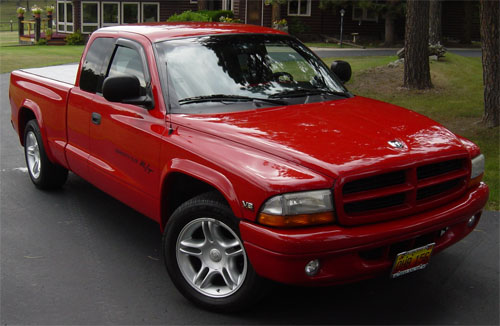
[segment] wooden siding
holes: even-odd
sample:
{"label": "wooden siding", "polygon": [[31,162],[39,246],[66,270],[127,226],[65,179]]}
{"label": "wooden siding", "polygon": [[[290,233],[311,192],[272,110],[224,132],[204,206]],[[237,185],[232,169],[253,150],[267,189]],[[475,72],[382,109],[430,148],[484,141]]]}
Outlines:
{"label": "wooden siding", "polygon": [[77,0],[73,1],[73,11],[74,15],[73,20],[74,31],[80,30],[81,32],[81,2],[80,0]]}
{"label": "wooden siding", "polygon": [[[287,16],[287,5],[283,5],[281,8],[281,16],[291,23],[295,20],[301,21],[306,27],[306,34],[322,34],[336,37],[340,37],[340,28],[341,18],[339,13],[335,12],[331,9],[323,10],[319,9],[319,1],[312,1],[311,8],[311,16]],[[385,27],[384,26],[384,21],[381,17],[377,22],[352,20],[352,5],[346,9],[343,27],[344,38],[351,38],[351,33],[359,33],[360,37],[383,40]],[[404,24],[402,25],[398,21],[397,28],[397,35],[404,35]]]}
{"label": "wooden siding", "polygon": [[177,13],[178,14],[188,10],[195,11],[198,9],[197,3],[191,4],[189,0],[169,0],[167,1],[158,1],[160,4],[160,21],[165,21],[172,15]]}
{"label": "wooden siding", "polygon": [[[444,39],[448,38],[456,40],[461,40],[465,32],[465,12],[466,8],[465,1],[443,1],[442,6],[442,35]],[[480,30],[479,7],[479,1],[472,1],[471,10],[472,8],[472,25],[471,36],[472,40],[480,40]]]}

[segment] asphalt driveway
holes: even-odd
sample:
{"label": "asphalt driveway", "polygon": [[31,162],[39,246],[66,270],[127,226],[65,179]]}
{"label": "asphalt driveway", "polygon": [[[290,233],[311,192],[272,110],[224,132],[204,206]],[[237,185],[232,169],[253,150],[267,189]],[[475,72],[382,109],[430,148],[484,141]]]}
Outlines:
{"label": "asphalt driveway", "polygon": [[159,324],[219,325],[274,324],[440,324],[499,325],[499,212],[485,212],[476,230],[465,239],[432,259],[427,269],[395,280],[384,278],[348,285],[324,288],[302,288],[277,285],[266,298],[246,312],[230,315],[215,314],[196,308],[179,294],[168,277],[160,257],[161,235],[157,225],[143,216],[98,190],[72,173],[63,190],[51,192],[38,191],[30,182],[25,166],[22,149],[10,124],[10,111],[8,99],[8,73],[0,76],[0,321],[2,325],[27,324],[61,325],[98,325],[111,324],[134,325]]}

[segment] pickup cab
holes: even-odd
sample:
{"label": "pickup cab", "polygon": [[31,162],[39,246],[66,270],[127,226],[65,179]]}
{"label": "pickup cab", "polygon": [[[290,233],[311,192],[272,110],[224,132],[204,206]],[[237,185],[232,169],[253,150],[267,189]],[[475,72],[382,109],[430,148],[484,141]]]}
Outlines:
{"label": "pickup cab", "polygon": [[63,186],[70,171],[157,222],[164,234],[162,248],[167,271],[178,290],[189,299],[205,308],[226,311],[246,308],[266,291],[268,280],[306,286],[325,286],[362,280],[378,276],[397,277],[426,267],[431,257],[468,235],[476,227],[490,192],[482,180],[485,159],[477,146],[428,118],[403,108],[352,94],[343,85],[350,77],[350,65],[339,61],[329,67],[297,39],[276,30],[250,25],[215,23],[180,23],[105,27],[92,33],[79,64],[12,71],[9,91],[12,124],[24,149],[29,174],[35,186],[44,190]]}

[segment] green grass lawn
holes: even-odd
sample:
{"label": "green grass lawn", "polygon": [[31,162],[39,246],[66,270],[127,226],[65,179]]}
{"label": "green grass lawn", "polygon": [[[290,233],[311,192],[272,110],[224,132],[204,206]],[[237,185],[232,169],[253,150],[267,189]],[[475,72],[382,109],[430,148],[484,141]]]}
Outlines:
{"label": "green grass lawn", "polygon": [[447,54],[443,60],[431,62],[431,76],[434,88],[426,91],[409,91],[402,88],[403,72],[403,67],[388,68],[387,63],[394,61],[397,57],[362,57],[326,59],[325,61],[329,64],[334,60],[345,60],[351,63],[353,71],[353,79],[345,85],[355,94],[373,98],[405,107],[427,116],[439,122],[454,132],[467,138],[478,144],[486,158],[486,170],[484,181],[490,186],[490,198],[487,208],[491,210],[500,210],[500,150],[499,146],[500,132],[499,127],[488,129],[484,128],[480,123],[484,108],[482,76],[482,66],[480,58],[468,58],[457,55]]}
{"label": "green grass lawn", "polygon": [[84,46],[70,46],[66,45],[60,46],[34,45],[18,46],[18,37],[16,32],[0,32],[0,73],[8,73],[15,69],[37,67],[77,62],[79,61],[84,48]]}

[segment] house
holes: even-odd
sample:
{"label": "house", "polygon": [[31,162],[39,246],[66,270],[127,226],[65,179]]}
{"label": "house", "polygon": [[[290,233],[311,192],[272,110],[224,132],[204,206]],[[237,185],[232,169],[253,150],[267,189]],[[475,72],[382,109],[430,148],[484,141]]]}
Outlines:
{"label": "house", "polygon": [[[189,10],[198,10],[198,0],[128,0],[123,1],[103,0],[57,0],[57,33],[69,33],[79,30],[84,34],[88,34],[100,27],[131,23],[165,21],[173,14]],[[340,32],[340,14],[331,10],[320,10],[319,5],[319,0],[290,0],[280,6],[280,18],[284,18],[291,24],[300,25],[303,29],[303,33],[311,35],[327,35],[338,36]],[[462,39],[464,35],[468,35],[471,39],[479,39],[479,10],[473,1],[443,1],[442,14],[443,38]],[[368,39],[383,40],[385,27],[383,18],[374,11],[358,7],[355,2],[345,7],[345,14],[343,19],[344,37],[357,33],[363,38]],[[245,23],[266,26],[272,26],[272,5],[266,5],[266,0],[199,0],[205,2],[207,9],[216,9],[233,10],[235,17]],[[397,37],[402,40],[404,36],[404,18],[398,18],[395,23]]]}

